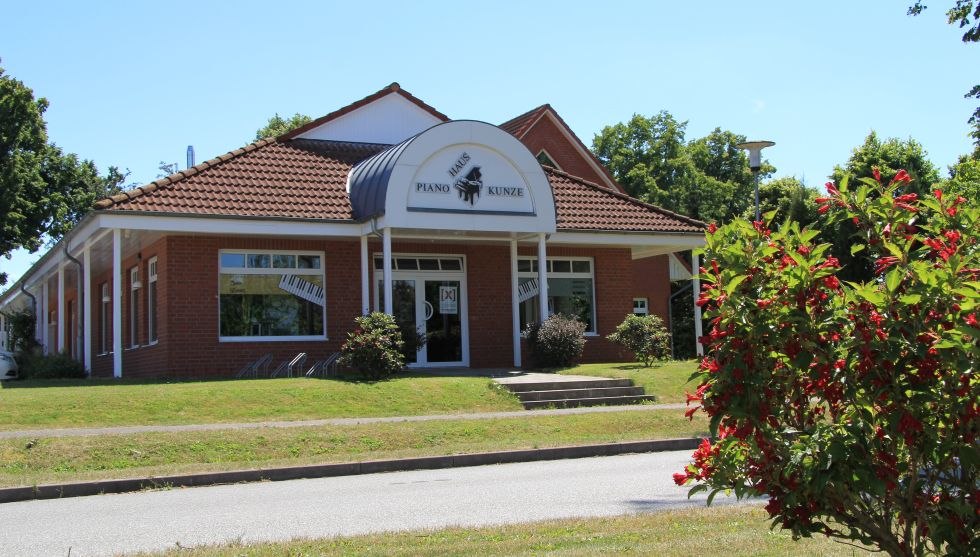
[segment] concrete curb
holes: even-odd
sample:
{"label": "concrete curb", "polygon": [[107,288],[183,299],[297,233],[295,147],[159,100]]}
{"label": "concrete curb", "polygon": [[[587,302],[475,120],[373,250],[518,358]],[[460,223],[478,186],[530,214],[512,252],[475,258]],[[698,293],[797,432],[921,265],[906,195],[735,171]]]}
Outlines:
{"label": "concrete curb", "polygon": [[192,487],[260,481],[277,481],[358,475],[385,472],[463,467],[496,464],[566,459],[678,450],[694,450],[700,442],[700,438],[637,441],[577,446],[571,446],[385,460],[204,473],[153,477],[68,483],[6,488],[0,488],[0,503],[130,492],[151,489],[182,487]]}

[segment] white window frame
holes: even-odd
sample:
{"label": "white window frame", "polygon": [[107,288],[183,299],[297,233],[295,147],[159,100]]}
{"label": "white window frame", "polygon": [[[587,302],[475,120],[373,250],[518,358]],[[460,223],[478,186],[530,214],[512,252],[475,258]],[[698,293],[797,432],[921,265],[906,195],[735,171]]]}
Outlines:
{"label": "white window frame", "polygon": [[129,272],[130,299],[129,300],[129,333],[130,339],[129,348],[136,348],[140,347],[138,333],[139,317],[138,313],[139,291],[142,285],[140,281],[140,269],[138,265],[131,268]]}
{"label": "white window frame", "polygon": [[111,302],[111,297],[109,291],[109,283],[105,282],[101,284],[100,315],[100,354],[106,354],[110,353],[110,340],[108,328],[109,326],[109,305]]}
{"label": "white window frame", "polygon": [[[158,343],[158,325],[157,321],[158,313],[159,294],[157,289],[158,271],[158,261],[157,257],[151,257],[147,263],[147,339],[149,345],[154,345]],[[155,295],[155,300],[151,293]]]}
{"label": "white window frame", "polygon": [[[242,249],[221,249],[218,253],[218,268],[216,289],[218,302],[217,307],[218,338],[220,342],[284,342],[307,341],[324,341],[328,340],[326,261],[325,252],[320,251],[294,250]],[[224,336],[220,335],[221,327],[221,311],[220,298],[221,274],[281,275],[288,270],[292,270],[291,274],[310,275],[319,275],[322,282],[323,292],[323,335],[258,336]],[[245,255],[247,265],[247,255],[252,254],[276,256],[274,255],[316,256],[320,257],[320,265],[318,269],[293,268],[289,269],[279,268],[222,267],[221,262],[221,257],[226,254]]]}
{"label": "white window frame", "polygon": [[[597,285],[595,277],[595,261],[593,257],[573,256],[548,256],[547,260],[553,270],[553,261],[587,261],[591,264],[589,273],[577,272],[556,272],[550,269],[547,274],[549,281],[554,278],[586,278],[592,280],[592,319],[593,330],[585,330],[584,337],[598,336],[598,309],[596,303],[596,295]],[[518,261],[529,261],[531,271],[518,271],[518,280],[525,278],[539,278],[539,273],[534,268],[538,261],[536,256],[519,256]],[[548,310],[548,316],[553,314],[551,306]],[[549,284],[549,293],[551,289]]]}
{"label": "white window frame", "polygon": [[[646,316],[650,314],[649,307],[649,302],[648,298],[642,297],[633,298],[633,306],[632,313],[636,315]],[[638,302],[640,303],[638,307]]]}

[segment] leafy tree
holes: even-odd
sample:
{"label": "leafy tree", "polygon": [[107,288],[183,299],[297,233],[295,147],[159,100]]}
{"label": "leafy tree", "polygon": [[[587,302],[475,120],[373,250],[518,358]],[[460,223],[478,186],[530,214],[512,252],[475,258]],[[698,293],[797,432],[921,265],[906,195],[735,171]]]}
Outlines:
{"label": "leafy tree", "polygon": [[[802,226],[816,221],[818,216],[818,205],[815,200],[818,194],[815,190],[806,187],[801,181],[794,177],[780,177],[761,184],[760,189],[760,210],[762,214],[775,211],[774,222],[781,222],[787,218],[795,221]],[[743,213],[742,218],[749,220],[754,219],[754,207],[750,207]]]}
{"label": "leafy tree", "polygon": [[[630,195],[682,214],[705,221],[725,221],[740,215],[753,203],[754,178],[748,167],[748,158],[744,151],[735,147],[745,137],[716,128],[707,137],[685,141],[686,122],[678,122],[669,112],[663,111],[651,117],[634,115],[629,122],[606,126],[593,140],[593,151]],[[768,176],[774,169],[765,163],[760,178]]]}
{"label": "leafy tree", "polygon": [[673,477],[679,485],[694,483],[691,492],[732,490],[737,497],[766,496],[773,524],[792,530],[794,538],[819,534],[875,546],[894,557],[925,554],[980,555],[980,474],[980,379],[976,368],[980,353],[980,211],[973,201],[938,189],[924,196],[908,192],[910,176],[900,171],[890,183],[862,177],[855,189],[845,180],[831,190],[818,226],[827,231],[843,222],[856,222],[875,263],[874,275],[868,282],[848,283],[840,280],[841,263],[828,254],[829,245],[814,242],[821,232],[788,221],[776,230],[740,219],[708,232],[702,281],[707,286],[698,302],[712,326],[703,339],[707,355],[692,378],[700,384],[688,400],[709,414],[712,440],[705,439],[685,469]]}
{"label": "leafy tree", "polygon": [[973,157],[961,156],[957,164],[949,168],[950,177],[941,183],[942,189],[965,197],[969,199],[980,199],[980,159]]}
{"label": "leafy tree", "polygon": [[[35,99],[32,90],[8,75],[0,68],[0,256],[22,247],[33,252],[43,245],[45,236],[56,239],[67,232],[87,211],[96,199],[119,192],[125,176],[111,167],[107,176],[100,176],[92,161],[80,161],[76,155],[64,153],[57,145],[49,144],[43,115],[49,104],[45,98]],[[6,274],[0,273],[0,284],[7,282]]]}
{"label": "leafy tree", "polygon": [[[975,0],[956,0],[954,6],[946,12],[948,24],[958,24],[959,28],[965,29],[962,39],[963,42],[980,42],[980,3]],[[971,133],[975,145],[974,158],[980,158],[980,107],[976,107],[968,122],[974,127]],[[927,6],[920,0],[908,9],[908,15],[919,15]],[[980,99],[980,84],[973,86],[969,92],[964,95],[965,98],[971,98]]]}
{"label": "leafy tree", "polygon": [[256,131],[255,140],[258,140],[272,137],[276,137],[311,122],[313,119],[309,116],[303,114],[297,113],[290,117],[286,118],[281,117],[277,112],[273,117],[270,118],[265,126]]}
{"label": "leafy tree", "polygon": [[[873,130],[861,145],[854,149],[846,164],[835,166],[830,178],[839,185],[845,176],[853,176],[857,179],[875,179],[876,168],[882,180],[890,181],[903,169],[913,180],[901,185],[901,193],[915,193],[921,196],[931,191],[933,185],[940,182],[939,170],[927,157],[927,153],[921,144],[910,138],[904,141],[896,138],[881,140]],[[865,281],[873,276],[873,262],[866,252],[852,254],[852,247],[867,241],[855,238],[856,227],[847,221],[841,223],[828,239],[832,242],[831,252],[844,266],[841,279],[851,281]]]}

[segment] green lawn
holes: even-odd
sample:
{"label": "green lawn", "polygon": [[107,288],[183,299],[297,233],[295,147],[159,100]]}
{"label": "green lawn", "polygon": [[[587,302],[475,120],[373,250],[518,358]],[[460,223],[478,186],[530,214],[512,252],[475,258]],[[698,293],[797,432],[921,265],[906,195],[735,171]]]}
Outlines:
{"label": "green lawn", "polygon": [[619,363],[583,364],[559,371],[559,374],[582,375],[633,379],[636,385],[643,386],[648,394],[657,395],[657,403],[677,403],[686,401],[685,392],[692,392],[696,391],[696,385],[687,383],[690,376],[696,369],[697,363],[694,359],[684,361],[672,361],[647,367],[639,363]]}
{"label": "green lawn", "polygon": [[437,377],[421,375],[403,375],[388,381],[362,382],[297,378],[292,379],[236,380],[183,382],[146,382],[103,380],[50,381],[14,381],[0,384],[0,430],[128,425],[220,423],[350,417],[438,414],[520,410],[521,406],[514,396],[494,386],[489,379],[470,377]]}
{"label": "green lawn", "polygon": [[632,411],[558,416],[385,423],[339,426],[141,433],[137,434],[0,440],[0,487],[112,478],[155,476],[182,473],[438,455],[637,440],[699,436],[706,435],[707,423],[702,417],[689,422],[679,410],[654,410],[639,412]]}
{"label": "green lawn", "polygon": [[566,556],[631,554],[667,557],[716,556],[835,556],[866,555],[865,551],[839,544],[822,537],[793,541],[789,533],[781,530],[770,531],[766,512],[756,506],[722,506],[647,514],[605,518],[574,519],[473,529],[455,528],[433,531],[424,531],[250,545],[236,544],[212,547],[175,549],[165,554],[189,557],[304,556],[308,555],[327,556],[355,555],[378,556],[408,556],[423,555],[464,556],[477,555],[516,556],[549,554]]}

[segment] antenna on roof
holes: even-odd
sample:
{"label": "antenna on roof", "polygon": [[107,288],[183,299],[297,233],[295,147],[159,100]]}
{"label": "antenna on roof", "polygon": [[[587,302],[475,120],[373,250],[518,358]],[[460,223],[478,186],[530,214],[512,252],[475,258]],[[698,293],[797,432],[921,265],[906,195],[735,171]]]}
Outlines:
{"label": "antenna on roof", "polygon": [[187,148],[186,159],[187,157],[187,168],[192,168],[195,164],[195,155],[194,148],[191,144]]}

